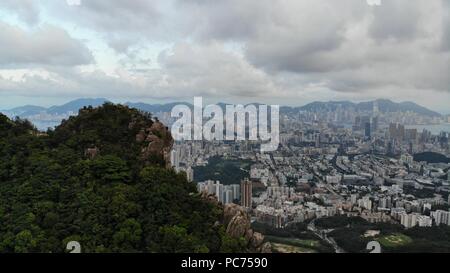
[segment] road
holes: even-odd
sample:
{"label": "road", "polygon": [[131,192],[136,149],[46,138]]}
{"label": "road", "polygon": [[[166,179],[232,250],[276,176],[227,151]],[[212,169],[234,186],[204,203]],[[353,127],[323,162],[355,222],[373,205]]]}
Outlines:
{"label": "road", "polygon": [[325,232],[319,229],[315,226],[315,223],[316,219],[313,219],[308,226],[308,230],[312,231],[314,233],[322,239],[329,243],[331,245],[332,245],[335,250],[336,253],[345,253],[345,251],[337,245],[337,244],[334,239],[327,236]]}
{"label": "road", "polygon": [[324,183],[325,187],[330,193],[339,198],[342,198],[339,194],[334,191],[331,185]]}

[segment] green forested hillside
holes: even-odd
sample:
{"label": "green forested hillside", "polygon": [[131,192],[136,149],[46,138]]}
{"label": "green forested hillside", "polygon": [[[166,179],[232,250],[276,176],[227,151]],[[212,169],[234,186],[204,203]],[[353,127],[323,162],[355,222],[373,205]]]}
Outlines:
{"label": "green forested hillside", "polygon": [[[223,226],[217,224],[222,214],[221,208],[202,200],[196,192],[195,185],[187,181],[184,175],[165,168],[163,155],[153,148],[142,157],[149,140],[137,140],[137,135],[145,133],[154,123],[148,115],[124,106],[106,104],[98,108],[83,108],[77,117],[70,118],[54,130],[44,134],[37,132],[29,122],[21,120],[12,121],[0,114],[0,252],[64,252],[68,241],[80,241],[83,252],[228,252],[243,250],[238,240],[231,239],[225,234]],[[154,132],[165,146],[170,144],[170,136]]]}

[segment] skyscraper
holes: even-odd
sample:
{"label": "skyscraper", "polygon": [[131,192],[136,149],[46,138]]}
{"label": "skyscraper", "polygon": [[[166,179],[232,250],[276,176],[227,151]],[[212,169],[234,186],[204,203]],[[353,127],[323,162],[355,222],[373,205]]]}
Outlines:
{"label": "skyscraper", "polygon": [[232,201],[239,200],[241,198],[240,191],[240,185],[236,185],[238,184],[234,185],[231,185],[233,191],[233,195],[235,200]]}
{"label": "skyscraper", "polygon": [[378,116],[374,116],[372,119],[371,130],[372,132],[376,132],[377,131],[379,126],[378,123],[379,125],[379,120]]}
{"label": "skyscraper", "polygon": [[359,116],[358,115],[355,119],[354,125],[353,126],[353,130],[356,131],[360,130],[361,121],[361,117]]}
{"label": "skyscraper", "polygon": [[242,206],[247,208],[251,208],[252,204],[252,183],[250,180],[246,179],[241,182],[241,204]]}
{"label": "skyscraper", "polygon": [[365,136],[366,138],[370,138],[371,136],[371,126],[370,122],[366,122],[364,126],[365,126]]}
{"label": "skyscraper", "polygon": [[403,141],[405,136],[405,129],[404,125],[393,123],[391,123],[389,127],[389,131],[390,137],[391,139],[395,139],[399,141]]}
{"label": "skyscraper", "polygon": [[172,149],[170,156],[170,160],[173,168],[174,167],[178,172],[180,160],[179,159],[179,154],[175,149],[173,151]]}
{"label": "skyscraper", "polygon": [[187,178],[189,182],[193,182],[194,180],[194,169],[193,171],[192,167],[189,166],[186,170],[186,172]]}

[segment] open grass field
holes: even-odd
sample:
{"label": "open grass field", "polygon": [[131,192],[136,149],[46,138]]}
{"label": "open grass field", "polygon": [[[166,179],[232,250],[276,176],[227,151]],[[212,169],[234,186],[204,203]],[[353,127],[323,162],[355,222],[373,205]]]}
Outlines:
{"label": "open grass field", "polygon": [[318,253],[321,246],[320,242],[316,240],[310,240],[294,238],[288,238],[273,236],[266,235],[266,240],[271,243],[276,252],[285,253]]}
{"label": "open grass field", "polygon": [[273,250],[276,253],[316,253],[318,252],[313,249],[312,249],[296,246],[286,244],[276,243],[275,243],[271,242]]}
{"label": "open grass field", "polygon": [[305,247],[315,248],[320,246],[320,242],[315,240],[307,240],[295,238],[288,238],[272,236],[266,235],[266,239],[271,242],[281,243],[284,244],[288,244],[296,246]]}
{"label": "open grass field", "polygon": [[413,240],[409,237],[403,234],[400,234],[396,233],[398,234],[393,234],[381,237],[376,240],[384,247],[391,248],[407,245],[413,242]]}
{"label": "open grass field", "polygon": [[214,157],[209,159],[209,164],[205,166],[199,166],[194,168],[194,180],[197,182],[202,182],[208,180],[219,181],[225,185],[236,184],[240,184],[240,181],[245,178],[249,177],[251,162],[246,160],[230,159],[223,159],[218,157]]}

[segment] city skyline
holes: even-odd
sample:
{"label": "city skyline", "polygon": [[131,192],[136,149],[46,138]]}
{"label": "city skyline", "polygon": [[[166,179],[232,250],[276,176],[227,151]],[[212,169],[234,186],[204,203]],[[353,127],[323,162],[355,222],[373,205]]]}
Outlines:
{"label": "city skyline", "polygon": [[[119,104],[144,104],[152,106],[160,106],[180,104],[193,105],[193,101],[186,100],[177,100],[157,101],[137,100],[94,98],[84,97],[86,98],[76,98],[72,100],[64,100],[57,104],[47,103],[41,104],[37,103],[23,104],[18,104],[18,105],[0,108],[0,111],[8,111],[24,107],[32,107],[47,108],[58,107],[80,101],[85,101],[89,102],[94,101],[101,101]],[[333,100],[313,101],[306,103],[293,104],[289,103],[279,105],[280,107],[299,108],[307,106],[316,103],[350,103],[355,104],[368,103],[384,101],[400,104],[405,103],[412,103],[444,116],[450,114],[450,109],[442,112],[434,109],[425,107],[419,103],[407,100],[400,100],[396,101],[390,99],[376,98],[372,100],[363,100],[359,101],[350,99],[346,100]],[[204,100],[205,105],[212,104],[233,104],[233,102],[228,100],[217,100],[202,97]],[[237,104],[248,105],[256,105],[263,104],[259,101],[251,101],[249,102],[242,102]]]}

